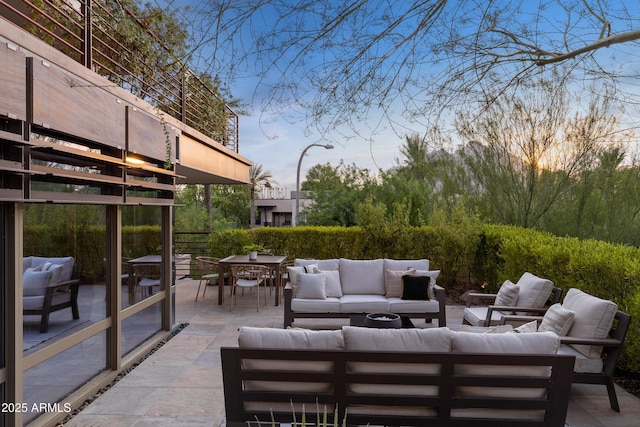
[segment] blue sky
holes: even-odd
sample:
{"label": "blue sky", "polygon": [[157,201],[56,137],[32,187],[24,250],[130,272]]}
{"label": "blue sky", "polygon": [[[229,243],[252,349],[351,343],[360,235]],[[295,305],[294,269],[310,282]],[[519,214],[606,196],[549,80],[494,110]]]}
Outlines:
{"label": "blue sky", "polygon": [[[393,166],[400,155],[399,150],[406,136],[417,132],[424,134],[427,128],[420,123],[410,123],[402,116],[406,108],[398,102],[384,107],[392,110],[394,129],[389,128],[391,122],[381,119],[382,112],[373,107],[367,112],[367,118],[359,120],[355,129],[346,127],[323,134],[305,120],[304,115],[292,105],[291,112],[280,110],[277,114],[265,112],[264,103],[268,102],[269,92],[285,71],[274,68],[264,81],[259,81],[253,68],[260,68],[254,62],[244,63],[245,68],[237,71],[235,79],[227,82],[234,97],[244,102],[244,109],[250,113],[240,117],[239,142],[239,153],[262,166],[264,170],[270,171],[279,187],[285,187],[290,191],[295,190],[296,168],[300,155],[305,147],[313,143],[334,145],[333,151],[318,147],[311,148],[302,164],[301,180],[312,165],[328,163],[336,165],[341,161],[374,171],[381,169],[386,170]],[[191,0],[151,0],[160,5],[184,6],[189,4],[195,14],[207,1]],[[224,58],[229,46],[221,42],[214,48],[209,45],[204,49],[204,56]],[[429,79],[434,75],[428,64],[417,73],[422,84],[434,84]],[[270,23],[269,10],[265,7],[264,15],[250,22],[255,28]],[[635,49],[638,45],[620,46],[602,50],[599,54],[607,56],[626,48]],[[219,69],[207,68],[207,72],[225,78],[223,66]],[[249,35],[250,27],[247,23],[247,33],[242,33],[240,42],[253,43]],[[551,4],[557,7],[554,2],[525,3],[536,8],[531,15],[537,15],[539,4]],[[311,61],[321,61],[332,56],[336,52],[322,52],[323,58],[310,58]],[[256,3],[248,0],[238,0],[228,5],[239,6]],[[632,55],[625,56],[628,62],[640,63],[634,50]],[[620,61],[616,59],[608,62],[616,69]],[[465,3],[452,2],[451,6],[463,8]],[[305,15],[302,22],[305,27],[308,20],[314,18]],[[203,27],[202,32],[211,33],[213,29]],[[624,26],[614,26],[614,30],[622,30]],[[194,63],[193,67],[198,71],[199,63]],[[293,123],[291,117],[300,118]],[[553,19],[554,14],[548,14],[549,19]],[[588,25],[584,31],[593,30]],[[377,5],[376,1],[372,0],[371,5]],[[314,97],[313,92],[305,96]],[[255,55],[255,62],[261,60]],[[550,25],[555,22],[543,21]],[[298,77],[293,69],[293,77]]]}
{"label": "blue sky", "polygon": [[[263,111],[262,104],[268,90],[269,81],[262,82],[263,89],[250,70],[246,70],[233,81],[228,83],[232,95],[245,103],[245,109],[250,114],[240,116],[239,139],[239,153],[256,163],[262,164],[264,170],[270,171],[278,187],[284,187],[291,191],[295,190],[297,163],[304,148],[313,143],[334,145],[334,149],[329,150],[319,147],[313,147],[307,153],[301,167],[301,181],[303,181],[307,170],[314,165],[328,163],[335,166],[341,161],[376,172],[380,169],[386,170],[393,166],[399,155],[399,148],[404,141],[404,134],[382,126],[374,111],[369,123],[362,123],[357,135],[349,129],[323,137],[313,126],[307,126],[303,120],[293,123],[284,114],[272,115]],[[199,0],[154,0],[159,5],[190,6],[194,11],[203,6]],[[276,72],[273,76],[274,82],[278,77]],[[298,110],[290,115],[300,115]]]}

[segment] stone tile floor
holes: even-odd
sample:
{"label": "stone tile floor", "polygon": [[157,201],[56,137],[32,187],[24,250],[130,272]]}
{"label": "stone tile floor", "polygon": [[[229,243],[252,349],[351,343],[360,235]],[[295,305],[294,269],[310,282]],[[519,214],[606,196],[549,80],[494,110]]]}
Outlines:
{"label": "stone tile floor", "polygon": [[[225,306],[217,306],[217,287],[209,287],[205,298],[194,302],[198,281],[183,279],[178,282],[176,294],[176,322],[190,324],[122,379],[68,422],[65,427],[169,427],[224,426],[224,398],[220,365],[220,346],[237,346],[238,327],[242,326],[283,327],[283,305],[275,307],[273,295],[268,300],[268,306],[260,306],[260,312],[256,312],[254,295],[238,296],[238,305],[229,310],[228,300]],[[640,399],[617,387],[618,397],[622,412],[618,413],[610,409],[605,386],[577,384],[573,386],[567,420],[570,427],[630,427],[640,425]],[[347,320],[332,320],[304,319],[294,324],[299,327],[336,328],[346,324]],[[463,306],[448,306],[447,311],[447,326],[456,330],[461,324]],[[423,322],[415,321],[416,326],[427,327]]]}

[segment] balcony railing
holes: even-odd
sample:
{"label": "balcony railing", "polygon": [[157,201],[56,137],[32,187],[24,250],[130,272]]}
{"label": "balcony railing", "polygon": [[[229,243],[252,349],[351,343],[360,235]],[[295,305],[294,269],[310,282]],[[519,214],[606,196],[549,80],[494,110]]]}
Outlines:
{"label": "balcony railing", "polygon": [[210,76],[205,75],[199,76],[177,57],[154,32],[120,1],[103,0],[0,0],[0,16],[15,24],[59,50],[63,53],[166,113],[238,153],[238,116],[220,97]]}

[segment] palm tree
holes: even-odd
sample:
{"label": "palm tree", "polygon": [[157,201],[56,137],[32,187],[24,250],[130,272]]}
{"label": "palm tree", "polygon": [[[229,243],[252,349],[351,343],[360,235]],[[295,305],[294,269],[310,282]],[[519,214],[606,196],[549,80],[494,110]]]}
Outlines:
{"label": "palm tree", "polygon": [[254,164],[249,168],[250,192],[250,226],[251,228],[255,227],[255,191],[264,188],[271,188],[272,184],[277,182],[272,181],[272,174],[268,171],[263,172],[261,164]]}

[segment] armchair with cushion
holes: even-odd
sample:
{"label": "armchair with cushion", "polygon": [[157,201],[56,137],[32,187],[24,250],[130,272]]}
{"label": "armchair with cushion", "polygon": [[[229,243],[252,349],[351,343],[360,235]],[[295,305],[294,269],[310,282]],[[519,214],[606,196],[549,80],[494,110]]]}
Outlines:
{"label": "armchair with cushion", "polygon": [[[474,326],[491,326],[499,324],[503,315],[516,313],[523,314],[529,313],[532,309],[538,311],[547,305],[551,305],[560,301],[562,293],[562,289],[556,287],[550,280],[538,277],[526,271],[515,284],[508,280],[504,282],[497,294],[470,293],[464,310],[463,323]],[[489,301],[490,305],[473,305],[480,300]]]}
{"label": "armchair with cushion", "polygon": [[557,304],[551,307],[541,316],[506,315],[501,322],[512,324],[535,319],[540,323],[538,330],[553,330],[560,335],[561,345],[557,353],[575,356],[573,383],[597,384],[606,385],[611,408],[618,412],[620,411],[614,385],[613,376],[626,334],[630,324],[631,316],[618,310],[614,302],[596,297],[572,287],[567,293],[561,305]]}
{"label": "armchair with cushion", "polygon": [[71,278],[74,271],[74,257],[62,257],[48,258],[35,256],[23,257],[23,315],[41,315],[40,333],[47,333],[50,313],[67,308],[71,308],[73,319],[79,319],[78,300],[79,280]]}

